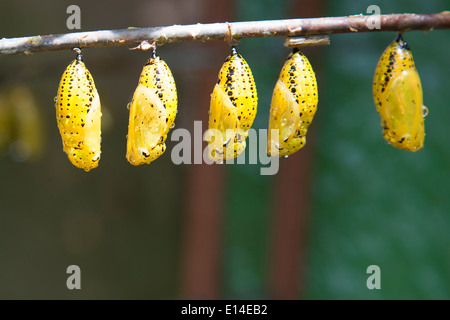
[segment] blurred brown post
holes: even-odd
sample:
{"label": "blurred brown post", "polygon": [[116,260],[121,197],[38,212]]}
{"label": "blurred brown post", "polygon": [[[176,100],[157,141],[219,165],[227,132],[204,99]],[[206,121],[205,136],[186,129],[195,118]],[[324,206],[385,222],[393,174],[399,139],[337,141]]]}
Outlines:
{"label": "blurred brown post", "polygon": [[[311,177],[313,158],[312,147],[313,142],[311,129],[308,134],[306,146],[295,154],[286,159],[280,159],[280,168],[275,186],[276,190],[275,206],[272,227],[273,225],[270,261],[270,286],[269,298],[290,300],[303,297],[305,280],[304,272],[306,253],[306,243],[311,194]],[[292,18],[320,17],[322,1],[295,1],[289,11],[293,14]],[[315,49],[308,48],[307,53]]]}
{"label": "blurred brown post", "polygon": [[[208,165],[203,163],[188,166],[188,180],[186,190],[186,213],[184,228],[184,236],[182,245],[181,298],[186,299],[219,299],[221,295],[220,278],[221,280],[222,234],[224,208],[225,204],[224,197],[226,189],[225,182],[225,165]],[[197,82],[191,85],[192,90],[196,90],[195,96],[197,105],[193,106],[194,119],[202,121],[203,130],[207,130],[210,95],[217,80],[219,70],[228,53],[228,46],[221,43],[210,43],[201,50],[206,57],[218,57],[217,61],[198,71],[195,78]],[[233,1],[211,1],[203,0],[198,2],[197,6],[204,15],[199,22],[206,23],[230,20],[233,7]],[[202,149],[207,145],[204,141]]]}

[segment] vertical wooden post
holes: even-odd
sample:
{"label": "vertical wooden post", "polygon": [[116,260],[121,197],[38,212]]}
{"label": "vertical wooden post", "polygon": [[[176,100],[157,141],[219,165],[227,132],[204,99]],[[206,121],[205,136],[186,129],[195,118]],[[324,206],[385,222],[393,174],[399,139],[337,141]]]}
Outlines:
{"label": "vertical wooden post", "polygon": [[[304,267],[305,267],[307,226],[310,206],[310,198],[312,162],[312,149],[313,139],[310,130],[305,147],[287,159],[280,159],[280,170],[277,176],[275,205],[273,219],[273,228],[270,261],[270,289],[269,296],[274,299],[297,299],[303,297],[305,280]],[[321,9],[322,1],[309,2],[296,1],[290,11],[297,18],[319,16]]]}
{"label": "vertical wooden post", "polygon": [[[188,181],[186,189],[186,204],[184,232],[184,240],[182,248],[181,297],[185,299],[219,299],[221,294],[220,280],[221,276],[222,240],[222,233],[224,209],[225,181],[225,165],[215,165],[197,164],[188,166]],[[203,130],[207,130],[210,98],[220,68],[228,53],[224,48],[229,49],[227,44],[217,43],[201,49],[206,56],[218,57],[217,64],[211,64],[208,69],[200,70],[196,76],[199,82],[192,85],[193,90],[197,90],[196,99],[197,105],[191,107],[194,112],[195,120],[202,120]],[[225,21],[230,20],[234,1],[202,1],[203,22]],[[207,143],[202,143],[204,148]]]}

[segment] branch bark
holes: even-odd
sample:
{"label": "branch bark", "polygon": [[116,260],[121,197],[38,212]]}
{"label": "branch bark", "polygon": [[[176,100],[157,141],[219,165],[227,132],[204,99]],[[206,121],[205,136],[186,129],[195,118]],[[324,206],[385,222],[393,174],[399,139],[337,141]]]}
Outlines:
{"label": "branch bark", "polygon": [[[10,38],[4,38],[0,40],[0,55],[41,52],[71,49],[77,47],[85,48],[119,46],[134,46],[145,40],[154,41],[159,45],[175,42],[192,41],[225,40],[228,29],[228,23],[214,23],[210,24],[178,25],[163,27],[135,28],[70,33],[64,34]],[[432,14],[400,14],[380,15],[381,29],[370,29],[369,19],[374,19],[374,15],[360,15],[340,17],[331,17],[300,19],[274,20],[229,23],[234,39],[261,37],[320,35],[338,33],[373,32],[384,31],[397,31],[401,32],[416,30],[450,29],[450,11]]]}

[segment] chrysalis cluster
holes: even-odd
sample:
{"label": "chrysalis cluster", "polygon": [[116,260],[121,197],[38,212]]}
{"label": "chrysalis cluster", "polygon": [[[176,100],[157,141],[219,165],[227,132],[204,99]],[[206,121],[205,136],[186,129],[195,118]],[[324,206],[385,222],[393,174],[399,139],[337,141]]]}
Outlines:
{"label": "chrysalis cluster", "polygon": [[170,70],[166,63],[155,54],[149,59],[144,67],[142,72],[130,106],[126,157],[129,162],[134,165],[147,164],[157,159],[166,149],[165,141],[168,133],[174,122],[177,111],[177,93],[174,79]]}
{"label": "chrysalis cluster", "polygon": [[428,112],[427,108],[423,105],[423,96],[420,78],[416,69],[410,48],[400,34],[397,39],[385,50],[380,59],[376,68],[373,84],[373,92],[374,100],[377,110],[381,117],[381,125],[383,128],[383,134],[386,141],[395,147],[406,150],[412,151],[416,151],[423,148],[425,135],[424,126],[424,118]]}
{"label": "chrysalis cluster", "polygon": [[[429,111],[424,105],[421,83],[410,49],[400,34],[395,41],[384,51],[378,63],[373,80],[373,96],[377,110],[380,115],[384,138],[390,144],[403,150],[416,151],[424,147],[424,118]],[[221,68],[211,96],[209,115],[209,127],[204,139],[208,142],[208,157],[218,163],[238,157],[246,148],[246,140],[256,115],[258,98],[254,79],[248,64],[236,50],[231,37],[232,52],[226,59]],[[165,62],[156,55],[156,44],[141,47],[142,50],[153,48],[153,54],[144,67],[129,107],[129,119],[126,158],[131,165],[149,164],[165,152],[167,135],[174,124],[178,102],[176,85],[171,71]],[[318,92],[316,77],[309,60],[295,48],[285,61],[272,94],[268,128],[267,153],[272,156],[286,157],[300,150],[306,143],[307,132],[317,110]],[[80,49],[76,48],[77,57],[66,69],[61,79],[56,99],[56,116],[64,150],[74,165],[87,171],[97,167],[100,157],[101,127],[101,114],[100,100],[92,77],[82,60]],[[0,149],[3,149],[9,139],[9,114],[3,106],[0,110]],[[0,108],[3,101],[0,95]]]}
{"label": "chrysalis cluster", "polygon": [[314,72],[307,58],[299,50],[294,50],[287,59],[281,71],[280,75],[273,92],[269,119],[267,151],[269,155],[276,156],[287,156],[294,153],[303,147],[306,142],[306,136],[308,127],[312,121],[317,108],[318,100],[317,84]]}
{"label": "chrysalis cluster", "polygon": [[97,167],[100,159],[101,127],[101,109],[99,96],[95,86],[93,78],[82,60],[79,48],[76,58],[66,69],[62,76],[59,87],[56,99],[56,116],[59,130],[62,138],[63,148],[72,164],[87,171]]}
{"label": "chrysalis cluster", "polygon": [[218,80],[214,88],[211,98],[209,116],[209,129],[206,138],[208,142],[208,152],[210,159],[220,163],[226,160],[235,158],[245,150],[248,131],[252,126],[257,110],[257,96],[256,87],[252,73],[249,66],[242,56],[232,46],[232,54],[228,56],[219,72]]}

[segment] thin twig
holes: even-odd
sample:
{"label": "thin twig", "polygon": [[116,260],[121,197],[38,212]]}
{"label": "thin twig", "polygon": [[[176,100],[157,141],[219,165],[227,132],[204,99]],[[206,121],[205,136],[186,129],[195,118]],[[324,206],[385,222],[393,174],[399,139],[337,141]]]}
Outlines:
{"label": "thin twig", "polygon": [[310,35],[312,36],[290,37],[286,37],[284,42],[284,46],[290,48],[300,47],[317,46],[323,46],[330,45],[330,40],[328,35]]}
{"label": "thin twig", "polygon": [[433,14],[400,14],[380,15],[380,29],[370,29],[372,20],[376,16],[370,15],[360,15],[341,17],[332,17],[301,19],[277,20],[243,22],[186,25],[176,25],[165,27],[135,28],[72,33],[53,35],[38,36],[4,39],[0,40],[0,55],[17,54],[71,49],[75,47],[87,48],[94,47],[127,46],[139,45],[143,41],[156,42],[159,46],[166,43],[186,41],[197,41],[224,40],[228,30],[232,28],[233,38],[238,39],[243,38],[289,36],[320,35],[338,33],[372,32],[385,31],[397,31],[445,29],[450,29],[450,11]]}

